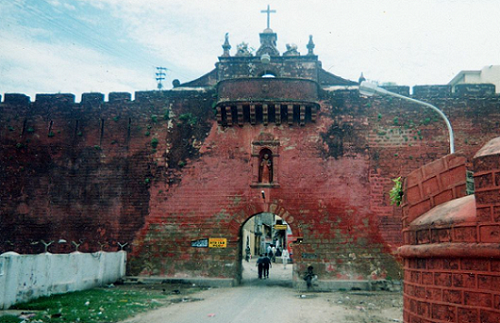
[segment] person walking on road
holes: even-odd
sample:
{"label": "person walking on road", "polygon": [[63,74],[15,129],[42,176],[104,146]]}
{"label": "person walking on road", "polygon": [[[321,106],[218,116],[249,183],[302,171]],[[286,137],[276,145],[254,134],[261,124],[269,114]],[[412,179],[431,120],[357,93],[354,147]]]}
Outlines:
{"label": "person walking on road", "polygon": [[263,258],[263,270],[264,278],[269,278],[269,268],[272,267],[271,260],[266,254]]}
{"label": "person walking on road", "polygon": [[245,252],[246,253],[245,255],[245,259],[248,263],[249,261],[249,260],[251,257],[251,251],[249,246],[247,246]]}
{"label": "person walking on road", "polygon": [[257,260],[256,264],[258,267],[258,278],[261,279],[262,279],[264,267],[264,258],[266,258],[262,255],[264,254],[260,254],[258,259]]}
{"label": "person walking on road", "polygon": [[281,257],[282,255],[283,267],[285,269],[286,269],[286,265],[288,261],[289,257],[289,253],[287,249],[288,248],[284,248]]}

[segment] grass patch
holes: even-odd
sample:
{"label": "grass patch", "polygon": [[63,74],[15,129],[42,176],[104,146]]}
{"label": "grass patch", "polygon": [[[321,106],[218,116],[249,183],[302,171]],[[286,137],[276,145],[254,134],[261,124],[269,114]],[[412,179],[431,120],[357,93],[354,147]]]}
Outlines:
{"label": "grass patch", "polygon": [[[35,315],[30,321],[47,322],[57,323],[58,322],[83,322],[87,323],[108,322],[115,322],[124,320],[137,314],[143,312],[165,305],[167,302],[167,296],[158,291],[141,289],[142,290],[124,290],[117,288],[101,288],[89,290],[49,296],[40,298],[30,302],[15,305],[11,309],[27,311],[34,311]],[[0,317],[0,322],[22,322],[20,318],[9,316]]]}
{"label": "grass patch", "polygon": [[0,322],[3,323],[18,323],[22,321],[22,319],[21,319],[16,316],[8,315],[4,315],[6,316],[0,316]]}

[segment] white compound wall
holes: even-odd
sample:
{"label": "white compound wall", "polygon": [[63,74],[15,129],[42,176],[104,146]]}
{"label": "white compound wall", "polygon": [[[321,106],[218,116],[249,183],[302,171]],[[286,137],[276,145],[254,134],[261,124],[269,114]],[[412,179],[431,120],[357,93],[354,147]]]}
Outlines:
{"label": "white compound wall", "polygon": [[47,253],[35,255],[22,255],[12,252],[8,252],[0,255],[0,309],[7,309],[14,304],[31,300],[43,296],[82,290],[115,282],[125,276],[126,264],[126,251],[108,252],[84,253],[76,252],[69,254],[53,254]]}

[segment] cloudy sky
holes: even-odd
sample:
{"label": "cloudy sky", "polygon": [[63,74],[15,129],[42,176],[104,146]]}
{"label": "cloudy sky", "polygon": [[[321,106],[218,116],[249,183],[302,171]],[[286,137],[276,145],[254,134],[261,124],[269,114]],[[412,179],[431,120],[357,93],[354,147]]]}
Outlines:
{"label": "cloudy sky", "polygon": [[79,101],[82,92],[131,92],[156,89],[155,73],[158,66],[168,68],[164,88],[170,88],[173,78],[185,82],[196,78],[212,70],[222,51],[221,46],[227,31],[234,55],[237,43],[245,42],[257,51],[259,44],[259,34],[266,26],[266,15],[260,12],[269,5],[278,12],[271,15],[271,27],[278,35],[278,48],[282,53],[289,42],[298,45],[299,51],[305,54],[309,35],[313,35],[316,46],[315,51],[327,71],[348,79],[357,80],[362,71],[367,79],[383,83],[392,82],[402,85],[431,84],[447,84],[460,70],[478,70],[485,66],[500,64],[500,6],[497,0],[300,0],[254,0],[250,1],[224,0],[0,0],[0,93],[25,93],[34,100],[35,93],[74,93]]}

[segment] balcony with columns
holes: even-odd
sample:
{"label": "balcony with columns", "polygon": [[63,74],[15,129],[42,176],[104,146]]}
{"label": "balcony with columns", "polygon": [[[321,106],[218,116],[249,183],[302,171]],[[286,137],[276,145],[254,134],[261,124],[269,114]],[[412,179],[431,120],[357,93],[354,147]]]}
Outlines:
{"label": "balcony with columns", "polygon": [[267,125],[272,124],[280,125],[284,124],[304,126],[308,123],[315,122],[320,107],[318,98],[319,86],[315,81],[305,79],[289,78],[238,78],[219,82],[217,88],[218,98],[216,106],[216,114],[218,123],[223,126],[242,126],[246,124],[254,125],[259,124]]}

